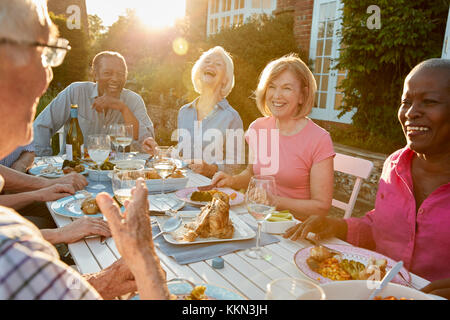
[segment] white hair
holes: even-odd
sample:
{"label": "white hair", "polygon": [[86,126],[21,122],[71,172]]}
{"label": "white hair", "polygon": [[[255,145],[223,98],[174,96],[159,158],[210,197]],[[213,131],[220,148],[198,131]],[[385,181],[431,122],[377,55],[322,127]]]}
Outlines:
{"label": "white hair", "polygon": [[197,93],[201,94],[202,92],[199,70],[199,67],[208,56],[214,53],[219,53],[225,63],[226,71],[225,70],[226,83],[222,90],[221,95],[223,98],[227,97],[232,90],[234,86],[235,82],[234,71],[234,65],[231,56],[224,48],[220,46],[216,46],[203,53],[199,59],[195,63],[192,69],[191,78],[194,88]]}
{"label": "white hair", "polygon": [[[47,6],[47,0],[0,0],[0,38],[4,38],[15,41],[19,41],[33,42],[43,37],[53,39],[57,37],[58,33],[56,26],[52,22],[49,16]],[[22,64],[29,60],[27,52],[13,46],[5,45],[6,49],[4,52],[7,54],[8,58],[12,59],[14,63]]]}

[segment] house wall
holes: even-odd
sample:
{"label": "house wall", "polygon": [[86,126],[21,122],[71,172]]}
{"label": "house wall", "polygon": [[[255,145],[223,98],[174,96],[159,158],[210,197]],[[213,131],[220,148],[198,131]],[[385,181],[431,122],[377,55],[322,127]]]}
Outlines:
{"label": "house wall", "polygon": [[189,25],[189,32],[191,36],[197,39],[202,39],[206,38],[207,23],[208,11],[208,0],[186,0],[186,17],[188,17]]}
{"label": "house wall", "polygon": [[273,14],[292,14],[294,17],[294,36],[301,50],[309,57],[310,41],[311,37],[312,17],[313,14],[314,0],[277,0],[277,9]]}

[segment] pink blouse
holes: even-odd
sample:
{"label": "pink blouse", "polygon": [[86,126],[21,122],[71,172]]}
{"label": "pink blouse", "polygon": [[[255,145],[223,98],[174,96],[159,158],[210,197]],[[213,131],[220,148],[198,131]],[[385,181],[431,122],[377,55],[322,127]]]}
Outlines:
{"label": "pink blouse", "polygon": [[297,199],[310,199],[310,173],[312,165],[335,155],[331,138],[328,132],[309,119],[307,124],[301,131],[294,135],[290,136],[281,135],[276,127],[276,121],[274,117],[264,117],[256,120],[250,125],[249,129],[246,133],[246,140],[254,157],[253,166],[253,171],[255,175],[271,175],[275,177],[277,188],[277,192],[279,196]]}
{"label": "pink blouse", "polygon": [[415,153],[407,147],[393,153],[385,162],[376,197],[375,209],[369,212],[363,218],[351,218],[346,220],[348,227],[347,241],[357,246],[369,248],[383,254],[397,261],[403,261],[406,268],[412,272],[431,281],[450,277],[450,183],[441,186],[428,196],[416,212],[416,204],[413,192],[413,184],[411,172],[411,163]]}

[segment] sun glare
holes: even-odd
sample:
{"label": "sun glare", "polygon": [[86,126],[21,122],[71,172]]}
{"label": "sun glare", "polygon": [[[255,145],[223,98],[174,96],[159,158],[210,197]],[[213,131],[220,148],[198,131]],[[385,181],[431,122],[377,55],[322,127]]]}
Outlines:
{"label": "sun glare", "polygon": [[185,0],[103,0],[88,0],[87,3],[88,12],[91,14],[98,14],[103,21],[105,26],[109,26],[118,20],[119,15],[124,15],[127,9],[134,9],[140,20],[149,27],[154,28],[161,28],[173,26],[176,20],[185,16]]}

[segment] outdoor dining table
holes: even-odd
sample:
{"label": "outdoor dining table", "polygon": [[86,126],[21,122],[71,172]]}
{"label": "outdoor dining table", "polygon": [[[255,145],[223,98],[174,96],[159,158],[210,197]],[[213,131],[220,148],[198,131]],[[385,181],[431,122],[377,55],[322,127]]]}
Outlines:
{"label": "outdoor dining table", "polygon": [[[311,246],[309,242],[302,240],[293,241],[284,238],[280,235],[272,235],[280,241],[264,246],[271,255],[271,259],[253,259],[247,256],[243,250],[233,252],[221,256],[224,261],[224,267],[219,269],[212,266],[212,259],[183,264],[178,263],[174,258],[165,254],[156,245],[156,251],[160,259],[162,267],[167,275],[167,279],[178,278],[187,279],[197,284],[204,283],[225,288],[237,293],[246,299],[253,300],[259,300],[264,299],[267,285],[274,279],[292,277],[311,280],[299,270],[294,261],[294,255],[300,249]],[[100,237],[88,237],[83,240],[67,245],[78,270],[82,274],[97,272],[109,266],[121,257],[112,238],[108,238],[103,244]],[[256,227],[256,221],[248,213],[244,203],[236,206],[231,206],[230,215],[236,215],[250,226]],[[192,187],[210,184],[210,179],[201,175],[189,171],[186,173],[189,179],[187,187]],[[55,213],[51,208],[52,201],[46,203],[58,227],[62,227],[72,222],[73,219]],[[420,289],[430,282],[410,272],[412,286]],[[324,244],[349,244],[337,238],[333,238],[323,241]],[[63,157],[52,157],[52,161],[63,162]],[[154,195],[150,195],[151,202]],[[41,159],[37,158],[36,163]]]}

